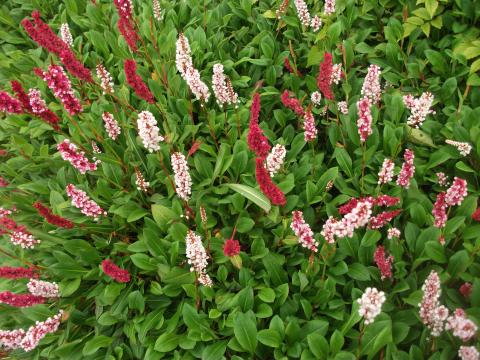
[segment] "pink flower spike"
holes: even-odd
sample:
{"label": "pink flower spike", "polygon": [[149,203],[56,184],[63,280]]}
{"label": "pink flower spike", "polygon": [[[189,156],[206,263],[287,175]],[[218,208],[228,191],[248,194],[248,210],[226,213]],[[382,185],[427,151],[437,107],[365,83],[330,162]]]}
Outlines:
{"label": "pink flower spike", "polygon": [[392,273],[391,269],[394,258],[390,255],[386,256],[385,250],[383,246],[378,246],[375,251],[374,256],[374,260],[381,273],[381,279],[383,280],[386,278],[390,278],[392,277]]}
{"label": "pink flower spike", "polygon": [[367,140],[368,136],[372,134],[372,121],[373,121],[371,113],[371,103],[368,97],[364,97],[357,102],[358,116],[357,124],[358,130],[360,137],[361,142],[363,143]]}
{"label": "pink flower spike", "polygon": [[434,226],[438,228],[443,228],[445,225],[447,221],[447,212],[446,214],[447,205],[445,201],[445,197],[446,193],[442,192],[437,195],[437,198],[432,210],[432,213],[434,217]]}
{"label": "pink flower spike", "polygon": [[73,184],[69,184],[66,188],[67,195],[72,199],[72,204],[81,211],[81,213],[87,216],[92,217],[94,221],[98,221],[100,216],[106,216],[107,212],[102,209],[98,204],[89,198],[87,194],[83,191],[77,188]]}
{"label": "pink flower spike", "polygon": [[0,111],[8,113],[14,113],[18,114],[23,113],[22,107],[22,103],[18,100],[12,97],[7,93],[3,91],[0,91]]}
{"label": "pink flower spike", "polygon": [[293,231],[298,238],[299,243],[304,247],[314,252],[318,252],[318,243],[313,237],[313,233],[309,225],[304,221],[303,217],[303,213],[300,211],[293,211],[292,216],[292,221],[290,226]]}
{"label": "pink flower spike", "polygon": [[397,185],[401,186],[407,189],[409,188],[411,178],[413,178],[415,172],[414,157],[414,153],[411,149],[406,149],[404,155],[404,164],[403,162],[402,168],[399,175],[398,176],[397,181]]}
{"label": "pink flower spike", "polygon": [[306,142],[312,141],[316,139],[317,137],[317,130],[315,124],[315,120],[311,111],[307,110],[304,115],[304,121],[303,125],[304,129],[304,138]]}
{"label": "pink flower spike", "polygon": [[382,90],[381,91],[380,79],[381,69],[376,65],[369,65],[368,72],[363,83],[361,93],[364,98],[368,98],[372,104],[376,104],[380,101]]}
{"label": "pink flower spike", "polygon": [[147,85],[143,82],[142,78],[136,73],[137,67],[136,63],[134,59],[127,59],[124,63],[124,70],[127,82],[132,88],[137,96],[143,99],[152,104],[155,103],[155,99],[153,95],[150,91]]}
{"label": "pink flower spike", "polygon": [[86,157],[84,152],[79,150],[76,145],[72,143],[67,138],[63,142],[57,145],[57,149],[60,153],[63,160],[70,162],[72,166],[76,168],[81,174],[85,174],[88,171],[95,171],[97,168],[97,166],[100,162],[100,160],[94,160],[94,162],[90,162]]}
{"label": "pink flower spike", "polygon": [[113,140],[117,140],[115,139],[120,135],[121,131],[121,129],[118,123],[114,118],[112,114],[108,112],[104,112],[102,115],[102,118],[104,122],[104,125],[109,137]]}
{"label": "pink flower spike", "polygon": [[455,177],[451,186],[447,191],[445,197],[445,203],[450,206],[458,205],[459,206],[467,195],[467,184],[466,180],[456,177]]}
{"label": "pink flower spike", "polygon": [[174,173],[175,186],[177,194],[182,200],[187,201],[190,199],[192,182],[189,172],[188,164],[186,159],[184,155],[180,152],[176,152],[171,155],[171,162]]}
{"label": "pink flower spike", "polygon": [[440,279],[437,273],[432,270],[422,287],[423,293],[423,297],[421,302],[419,305],[420,309],[419,314],[422,321],[431,331],[432,336],[438,337],[444,329],[444,323],[448,316],[448,309],[440,304],[439,300],[441,293],[441,288]]}

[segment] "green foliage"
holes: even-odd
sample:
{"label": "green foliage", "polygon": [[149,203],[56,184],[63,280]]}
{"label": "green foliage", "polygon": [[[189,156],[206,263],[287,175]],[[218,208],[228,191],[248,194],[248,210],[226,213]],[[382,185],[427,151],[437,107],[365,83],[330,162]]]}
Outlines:
{"label": "green foliage", "polygon": [[[2,265],[17,266],[32,263],[40,267],[43,279],[58,282],[62,297],[31,308],[17,309],[1,305],[0,329],[26,328],[63,308],[67,314],[58,331],[48,335],[33,352],[12,351],[11,358],[86,359],[413,359],[451,359],[462,342],[449,334],[432,341],[418,314],[422,284],[432,269],[442,277],[442,301],[449,309],[464,308],[469,318],[480,325],[480,225],[471,219],[478,202],[480,158],[480,55],[479,30],[480,2],[472,0],[445,1],[337,0],[335,15],[324,16],[322,2],[307,1],[311,14],[322,14],[323,26],[317,34],[301,26],[292,0],[281,21],[275,17],[281,0],[160,1],[164,20],[154,20],[151,2],[133,0],[139,34],[144,42],[137,53],[132,53],[117,29],[118,15],[111,0],[12,0],[0,6],[0,79],[8,92],[8,80],[17,79],[27,88],[39,88],[51,109],[62,117],[60,134],[31,115],[0,115],[0,147],[8,152],[0,164],[0,175],[11,184],[0,188],[1,207],[18,207],[14,218],[42,242],[33,250],[23,250],[9,243],[7,234],[2,241]],[[60,60],[36,46],[18,24],[35,9],[40,9],[43,18],[56,32],[64,21],[71,26],[75,53],[90,70],[100,62],[112,73],[116,98],[102,94],[98,87],[70,78],[85,111],[72,119],[32,70]],[[401,198],[402,213],[391,222],[403,232],[400,238],[387,239],[386,229],[360,230],[330,246],[320,234],[324,222],[351,198],[382,193]],[[273,180],[286,195],[286,207],[273,206],[256,184],[254,155],[247,145],[250,104],[255,90],[261,95],[260,125],[271,144],[283,144],[287,149],[286,161]],[[192,95],[175,67],[175,42],[180,31],[190,40],[194,65],[210,86],[213,64],[222,63],[240,99],[238,107],[220,108],[212,99],[202,106]],[[318,130],[318,140],[306,145],[300,120],[280,103],[280,95],[286,88],[307,107],[325,51],[330,52],[345,74],[332,100],[323,114],[321,107],[312,109]],[[373,133],[362,146],[355,123],[362,82],[370,63],[382,67],[382,103],[373,109]],[[444,230],[433,227],[432,207],[441,188],[435,173],[468,180],[468,195],[461,206],[452,207]],[[393,184],[378,186],[377,175],[385,156],[395,161],[398,169],[405,149],[414,149],[416,173],[409,190]],[[185,238],[189,229],[201,235],[210,255],[207,271],[213,281],[213,288],[201,286],[186,260]],[[176,194],[172,184],[171,152],[179,151],[186,155],[196,145],[198,149],[187,158],[193,185],[188,207]],[[83,147],[90,158],[95,155],[102,162],[96,171],[82,175],[59,156],[55,146],[65,138]],[[429,115],[420,129],[409,128],[402,95],[420,95],[427,90],[434,94],[436,115]],[[137,111],[152,111],[166,140],[157,153],[147,153],[136,133]],[[109,213],[97,223],[74,209],[64,190],[68,183],[76,184]],[[380,315],[367,327],[358,313],[357,300],[368,286],[384,290],[387,298]],[[302,210],[320,245],[316,256],[301,246],[289,226],[292,210]],[[132,57],[157,101],[154,105],[140,100],[126,83],[122,62]],[[38,200],[75,223],[74,229],[60,229],[45,222],[31,205]],[[372,258],[377,245],[383,245],[394,258],[393,278],[383,280]],[[131,281],[123,285],[104,275],[100,263],[107,257],[131,273]],[[113,112],[123,131],[115,142],[106,136],[101,116],[104,111]],[[241,250],[237,261],[224,255],[223,246],[232,236],[240,242]],[[473,148],[469,156],[463,158],[445,139],[469,142]],[[1,291],[25,292],[25,281],[0,280]],[[151,188],[146,194],[136,190],[135,167],[143,173]],[[462,297],[457,289],[465,282],[473,283],[471,298]],[[302,76],[288,73],[283,66],[286,56]],[[339,113],[336,101],[347,101],[349,115]],[[91,141],[96,141],[103,153],[93,154]],[[207,222],[201,222],[200,207],[206,208]]]}

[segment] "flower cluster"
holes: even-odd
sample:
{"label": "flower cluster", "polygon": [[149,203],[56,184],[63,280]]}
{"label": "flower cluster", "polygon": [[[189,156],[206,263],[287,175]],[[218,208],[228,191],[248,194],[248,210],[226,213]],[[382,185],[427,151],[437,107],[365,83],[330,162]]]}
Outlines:
{"label": "flower cluster", "polygon": [[377,316],[381,313],[381,308],[386,299],[385,295],[383,291],[379,291],[375,288],[368,287],[365,291],[361,298],[356,300],[360,306],[358,311],[359,315],[363,317],[366,325],[372,323]]}
{"label": "flower cluster", "polygon": [[161,21],[163,19],[163,15],[159,0],[153,0],[153,13],[154,17],[157,21]]}
{"label": "flower cluster", "polygon": [[331,89],[331,85],[333,69],[333,62],[332,64],[333,59],[331,53],[326,52],[324,55],[324,59],[322,63],[320,63],[320,68],[319,73],[317,79],[317,85],[319,89],[326,98],[332,101],[334,97]]}
{"label": "flower cluster", "polygon": [[188,165],[185,157],[181,152],[176,152],[171,155],[171,162],[174,173],[175,185],[176,191],[179,197],[187,202],[189,199],[191,194],[191,190],[192,182],[189,172]]}
{"label": "flower cluster", "polygon": [[391,181],[392,181],[394,174],[394,168],[395,164],[394,163],[391,159],[385,158],[383,162],[382,167],[379,173],[378,174],[379,179],[378,180],[378,184],[385,184]]}
{"label": "flower cluster", "polygon": [[467,184],[466,180],[456,177],[455,177],[451,186],[446,192],[445,198],[445,202],[448,206],[461,205],[464,199],[467,195]]}
{"label": "flower cluster", "polygon": [[447,212],[446,214],[447,205],[445,201],[445,192],[442,192],[438,194],[432,210],[432,213],[434,217],[434,226],[438,228],[442,228],[445,226],[447,219]]}
{"label": "flower cluster", "polygon": [[260,96],[257,92],[253,98],[253,99],[250,111],[250,119],[249,132],[247,138],[247,142],[251,150],[255,152],[257,156],[261,158],[265,158],[268,154],[271,148],[269,144],[268,139],[264,136],[262,131],[258,124],[258,120],[260,109]]}
{"label": "flower cluster", "polygon": [[380,79],[381,69],[376,65],[371,65],[369,66],[367,74],[365,78],[362,86],[361,93],[362,97],[370,99],[371,104],[375,104],[379,102],[381,97],[381,92],[382,92],[380,83]]}
{"label": "flower cluster", "polygon": [[186,243],[186,256],[190,265],[190,271],[195,271],[199,277],[199,282],[203,285],[210,287],[213,285],[212,280],[206,272],[207,262],[208,258],[200,236],[195,234],[193,231],[189,230],[185,239]]}
{"label": "flower cluster", "polygon": [[406,107],[411,111],[411,115],[408,117],[407,122],[408,125],[416,128],[420,127],[425,120],[428,114],[436,114],[431,108],[434,98],[432,94],[428,92],[424,92],[419,98],[414,98],[411,94],[403,96],[403,102]]}
{"label": "flower cluster", "polygon": [[422,321],[431,331],[432,336],[436,337],[440,335],[444,328],[444,323],[448,316],[448,309],[444,306],[440,304],[439,299],[441,294],[440,279],[437,273],[432,270],[422,287],[423,293],[423,297],[421,302],[419,305],[420,309],[419,314]]}
{"label": "flower cluster", "polygon": [[294,0],[294,2],[297,12],[298,18],[299,16],[300,21],[305,27],[309,27],[311,23],[311,18],[307,5],[304,0]]}
{"label": "flower cluster", "polygon": [[52,90],[54,94],[62,103],[67,112],[72,115],[82,112],[82,108],[79,100],[75,96],[72,89],[70,81],[61,66],[55,65],[50,65],[47,72],[35,67],[34,72],[45,81],[47,82],[48,87]]}
{"label": "flower cluster", "polygon": [[23,248],[33,248],[37,244],[41,241],[36,239],[27,231],[26,227],[22,225],[18,225],[13,219],[9,217],[13,211],[0,208],[0,235],[5,233],[9,234],[11,242],[15,245],[21,246]]}
{"label": "flower cluster", "polygon": [[194,67],[192,59],[190,46],[188,40],[183,33],[180,33],[176,44],[176,66],[182,77],[187,83],[190,89],[197,99],[207,103],[210,96],[209,90],[206,84],[201,80],[199,71]]}
{"label": "flower cluster", "polygon": [[28,290],[31,294],[35,296],[39,296],[45,298],[54,298],[59,297],[59,287],[54,281],[53,283],[45,281],[34,279],[30,279],[27,285]]}
{"label": "flower cluster", "polygon": [[126,283],[130,281],[130,275],[128,271],[119,267],[109,259],[107,259],[102,261],[102,269],[105,274],[113,279],[118,282],[122,283]]}
{"label": "flower cluster", "polygon": [[278,144],[273,147],[271,151],[268,155],[265,161],[265,166],[266,168],[269,172],[271,177],[272,177],[276,174],[283,164],[285,159],[286,153],[286,151],[285,146],[281,145],[282,144]]}
{"label": "flower cluster", "polygon": [[113,83],[113,79],[111,75],[108,71],[102,64],[98,64],[96,67],[96,72],[97,76],[100,80],[100,85],[103,91],[103,94],[113,94],[114,92],[113,88],[114,84]]}
{"label": "flower cluster", "polygon": [[22,107],[22,103],[18,100],[12,97],[7,93],[3,91],[0,91],[0,111],[8,113],[16,113],[18,114],[23,112]]}
{"label": "flower cluster", "polygon": [[114,0],[114,4],[117,9],[119,16],[119,20],[117,25],[120,32],[124,38],[127,44],[134,53],[138,50],[137,43],[140,39],[135,29],[133,19],[133,5],[131,0]]}
{"label": "flower cluster", "polygon": [[121,129],[118,123],[114,118],[112,113],[107,112],[103,112],[102,116],[103,122],[104,120],[104,125],[109,137],[113,140],[117,140],[115,139],[120,135],[121,131]]}
{"label": "flower cluster", "polygon": [[264,165],[264,158],[256,157],[256,178],[262,192],[271,200],[274,205],[278,205],[285,206],[286,202],[285,194],[274,184],[269,174]]}
{"label": "flower cluster", "polygon": [[342,68],[342,64],[338,63],[340,64],[334,64],[332,67],[332,72],[330,80],[330,84],[335,84],[337,85],[340,81],[343,75]]}
{"label": "flower cluster", "polygon": [[393,227],[387,230],[387,238],[390,239],[395,238],[399,238],[401,235],[401,231],[397,228]]}
{"label": "flower cluster", "polygon": [[[13,81],[10,81],[12,90],[15,94],[16,99],[21,102],[21,106],[25,112],[30,113],[34,112],[33,111],[31,103],[31,97],[26,93],[21,84],[21,83],[15,80],[11,80]],[[42,103],[45,104],[43,100],[41,98],[40,93],[37,89],[38,94],[37,95]]]}
{"label": "flower cluster", "polygon": [[311,95],[311,99],[312,103],[316,106],[318,106],[320,105],[322,96],[320,92],[318,91],[314,91]]}
{"label": "flower cluster", "polygon": [[224,74],[224,69],[222,64],[216,64],[213,66],[212,85],[216,100],[220,107],[222,107],[226,104],[230,105],[238,103],[238,94],[234,91],[230,81]]}
{"label": "flower cluster", "polygon": [[38,201],[33,204],[33,207],[37,209],[38,213],[49,223],[56,226],[70,229],[74,227],[74,224],[70,221],[60,216],[56,215],[52,213],[51,209],[50,209],[39,202]]}
{"label": "flower cluster", "polygon": [[348,105],[346,101],[339,101],[337,105],[338,109],[342,114],[347,115],[348,115]]}
{"label": "flower cluster", "polygon": [[98,204],[89,198],[87,194],[83,191],[77,188],[73,184],[69,184],[66,188],[67,195],[72,199],[72,205],[79,209],[81,213],[87,216],[92,217],[96,222],[101,215],[106,216],[107,212],[102,209]]}
{"label": "flower cluster", "polygon": [[240,252],[240,245],[238,241],[232,238],[231,239],[227,239],[225,243],[223,248],[223,252],[225,256],[232,257],[238,255]]}
{"label": "flower cluster", "polygon": [[453,146],[456,147],[462,156],[466,156],[469,155],[472,149],[472,147],[469,143],[465,142],[460,142],[452,140],[447,139],[445,142],[448,144]]}
{"label": "flower cluster", "polygon": [[311,20],[310,26],[311,26],[313,31],[316,32],[318,32],[320,29],[322,25],[322,21],[320,17],[317,15],[315,15]]}
{"label": "flower cluster", "polygon": [[290,97],[288,90],[285,90],[282,94],[281,96],[281,100],[284,106],[291,109],[292,110],[299,116],[303,116],[304,115],[304,111],[298,99],[294,98],[295,97]]}
{"label": "flower cluster", "polygon": [[160,148],[159,143],[165,139],[159,134],[159,129],[157,125],[157,121],[151,112],[147,111],[143,111],[138,114],[137,124],[139,135],[142,140],[144,147],[150,152],[158,151]]}
{"label": "flower cluster", "polygon": [[459,356],[461,360],[479,360],[480,358],[480,353],[475,346],[460,346],[458,353]]}
{"label": "flower cluster", "polygon": [[445,173],[441,172],[437,172],[436,174],[438,183],[440,186],[447,186],[448,184],[448,178]]}
{"label": "flower cluster", "polygon": [[386,256],[385,250],[383,246],[378,246],[375,251],[374,254],[374,260],[381,273],[381,279],[383,280],[386,278],[391,278],[392,276],[392,269],[391,271],[392,264],[394,260],[393,256],[389,255],[390,256]]}
{"label": "flower cluster", "polygon": [[336,0],[326,0],[324,6],[324,14],[327,15],[331,15],[335,13]]}
{"label": "flower cluster", "polygon": [[138,169],[139,168],[135,168],[135,172],[136,178],[135,183],[137,187],[138,190],[145,192],[147,192],[150,185],[150,183],[146,181],[143,175]]}
{"label": "flower cluster", "polygon": [[95,171],[97,168],[97,164],[100,163],[100,160],[94,160],[94,162],[90,162],[86,157],[84,152],[79,150],[78,147],[67,139],[64,140],[64,141],[57,145],[57,149],[60,153],[63,160],[67,161],[82,174],[84,174],[88,171]]}
{"label": "flower cluster", "polygon": [[37,296],[32,294],[15,294],[9,291],[0,292],[0,303],[6,304],[10,306],[19,308],[28,307],[39,304],[43,304],[45,302],[45,298],[41,296]]}
{"label": "flower cluster", "polygon": [[92,83],[93,81],[90,71],[86,68],[83,65],[76,57],[70,48],[68,43],[56,35],[49,26],[40,19],[40,13],[37,11],[33,11],[32,16],[34,21],[34,25],[27,19],[23,19],[21,23],[31,38],[48,51],[53,53],[59,56],[65,68],[74,76],[81,80]]}
{"label": "flower cluster", "polygon": [[2,266],[4,267],[0,267],[0,278],[13,279],[29,278],[34,278],[38,276],[35,269],[32,267],[26,268],[20,267],[16,267]]}
{"label": "flower cluster", "polygon": [[407,189],[409,188],[411,178],[413,178],[415,171],[414,158],[414,154],[413,150],[406,149],[404,153],[404,162],[400,172],[397,179],[397,185],[401,186]]}
{"label": "flower cluster", "polygon": [[304,138],[306,142],[312,141],[316,139],[317,137],[317,130],[315,126],[315,120],[311,111],[307,110],[304,115],[304,120],[303,124],[304,132]]}
{"label": "flower cluster", "polygon": [[124,63],[124,69],[127,82],[133,89],[136,95],[150,103],[156,103],[153,95],[150,91],[147,85],[143,82],[142,78],[138,75],[136,71],[137,67],[136,63],[134,59],[127,59]]}
{"label": "flower cluster", "polygon": [[279,19],[286,13],[289,4],[289,0],[283,0],[281,4],[278,9],[277,9],[275,13],[278,20]]}
{"label": "flower cluster", "polygon": [[73,43],[73,37],[72,37],[68,23],[63,23],[60,27],[60,36],[63,41],[70,47],[72,47]]}
{"label": "flower cluster", "polygon": [[473,338],[478,330],[477,325],[466,317],[466,312],[462,309],[456,309],[454,313],[447,319],[445,326],[445,330],[451,330],[454,336],[458,337],[464,342],[466,342]]}
{"label": "flower cluster", "polygon": [[47,318],[45,321],[40,322],[38,321],[26,331],[22,329],[10,330],[0,330],[0,345],[8,349],[22,349],[25,351],[30,351],[36,348],[41,340],[48,334],[57,331],[63,315],[63,310],[60,310],[57,314],[52,317]]}
{"label": "flower cluster", "polygon": [[304,221],[303,214],[301,211],[293,211],[292,216],[292,221],[290,225],[291,229],[293,230],[295,234],[298,238],[299,243],[304,247],[314,252],[318,252],[318,242],[314,239],[313,235],[314,235],[309,225]]}
{"label": "flower cluster", "polygon": [[364,97],[357,102],[358,118],[357,122],[358,132],[360,136],[360,139],[362,143],[366,141],[368,137],[372,132],[372,126],[371,103],[369,97]]}

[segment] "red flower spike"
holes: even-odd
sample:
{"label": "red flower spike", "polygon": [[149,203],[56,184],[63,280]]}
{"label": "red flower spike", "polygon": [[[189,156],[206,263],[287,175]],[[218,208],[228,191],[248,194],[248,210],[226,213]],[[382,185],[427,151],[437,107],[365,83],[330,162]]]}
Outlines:
{"label": "red flower spike", "polygon": [[265,158],[268,154],[271,148],[269,144],[268,139],[264,136],[262,131],[258,124],[258,120],[260,109],[260,96],[257,92],[253,98],[253,99],[250,111],[250,121],[249,132],[247,138],[247,142],[249,146],[250,150],[254,151],[259,158]]}
{"label": "red flower spike", "polygon": [[5,267],[0,267],[0,278],[13,279],[18,279],[25,278],[29,279],[38,277],[38,275],[32,267],[28,268],[19,267],[15,267],[3,266]]}
{"label": "red flower spike", "polygon": [[22,86],[19,81],[13,80],[11,81],[11,85],[13,92],[14,92],[16,97],[22,104],[23,109],[28,112],[32,112],[32,108],[30,104],[30,100],[28,95],[24,90]]}
{"label": "red flower spike", "polygon": [[289,93],[286,89],[282,94],[281,96],[281,100],[284,106],[294,111],[297,115],[301,117],[304,115],[304,111],[298,99],[289,97]]}
{"label": "red flower spike", "polygon": [[103,260],[102,264],[102,268],[105,274],[118,282],[125,283],[130,281],[130,275],[128,271],[120,268],[109,259],[105,260]]}
{"label": "red flower spike", "polygon": [[278,205],[285,206],[286,202],[286,199],[284,194],[272,181],[269,174],[264,165],[263,158],[256,157],[256,178],[262,192],[271,200],[274,205]]}
{"label": "red flower spike", "polygon": [[9,291],[5,291],[0,293],[0,302],[11,306],[21,308],[25,307],[29,307],[37,304],[41,304],[45,302],[45,298],[40,296],[36,296],[31,294],[14,294]]}
{"label": "red flower spike", "polygon": [[34,202],[33,207],[37,209],[38,213],[49,223],[56,226],[70,229],[74,227],[74,224],[70,221],[60,216],[56,215],[54,215],[50,209],[39,202]]}
{"label": "red flower spike", "polygon": [[480,208],[477,208],[475,212],[471,215],[472,219],[478,222],[480,222]]}
{"label": "red flower spike", "polygon": [[155,103],[154,97],[147,86],[143,81],[141,77],[136,73],[137,66],[135,60],[131,59],[127,59],[124,63],[124,69],[126,77],[128,83],[135,91],[136,95],[150,103]]}
{"label": "red flower spike", "polygon": [[319,74],[317,78],[317,86],[324,96],[326,98],[333,101],[334,97],[332,91],[330,87],[331,83],[332,72],[333,68],[332,57],[331,53],[326,52],[324,56],[324,61],[320,65],[320,69]]}

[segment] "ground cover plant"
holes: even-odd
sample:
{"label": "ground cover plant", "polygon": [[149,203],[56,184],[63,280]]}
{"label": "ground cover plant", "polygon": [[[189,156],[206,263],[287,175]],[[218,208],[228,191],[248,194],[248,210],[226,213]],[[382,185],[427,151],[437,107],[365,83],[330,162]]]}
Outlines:
{"label": "ground cover plant", "polygon": [[0,356],[17,359],[451,359],[478,360],[478,326],[480,319],[480,211],[478,207],[480,154],[480,42],[479,33],[480,3],[473,0],[441,1],[338,0],[316,1],[225,0],[217,1],[63,0],[9,0],[0,4],[0,200]]}

